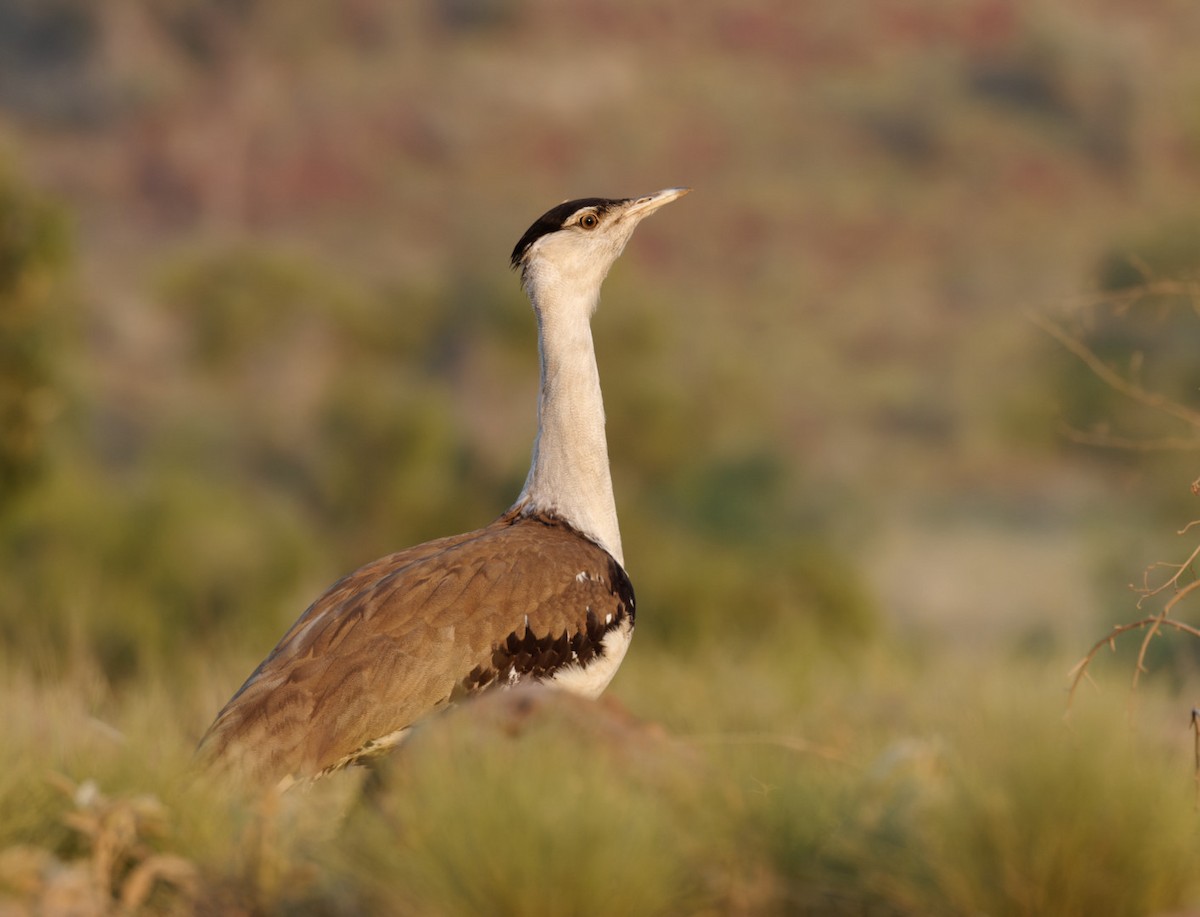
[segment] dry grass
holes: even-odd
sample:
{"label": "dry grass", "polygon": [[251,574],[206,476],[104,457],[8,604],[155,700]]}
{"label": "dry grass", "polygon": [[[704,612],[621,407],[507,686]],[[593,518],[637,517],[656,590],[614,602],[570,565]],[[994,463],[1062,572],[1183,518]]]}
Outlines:
{"label": "dry grass", "polygon": [[[8,904],[36,908],[71,899],[83,913],[276,912],[438,914],[799,913],[1020,914],[1149,914],[1197,901],[1195,816],[1186,802],[1191,749],[1183,730],[1169,729],[1174,703],[1147,688],[1138,725],[1116,727],[1104,703],[1080,704],[1068,729],[1054,663],[1015,664],[930,653],[909,662],[881,645],[852,665],[813,658],[805,665],[809,691],[780,718],[765,687],[784,694],[794,678],[784,658],[745,686],[736,659],[715,655],[676,660],[667,677],[647,651],[632,657],[613,697],[599,705],[536,691],[495,695],[429,723],[366,787],[357,771],[280,799],[244,800],[191,778],[189,728],[171,724],[188,699],[149,692],[153,700],[128,696],[109,707],[122,739],[65,728],[52,746],[31,742],[34,722],[7,708],[41,702],[62,721],[66,706],[43,686],[9,684],[2,713],[16,726],[3,762],[5,773],[21,775],[0,790],[0,807],[24,813],[20,824],[8,823],[0,879]],[[687,724],[704,720],[733,724],[699,734]],[[784,646],[798,634],[782,630],[773,635]],[[622,708],[622,695],[642,716]]]}

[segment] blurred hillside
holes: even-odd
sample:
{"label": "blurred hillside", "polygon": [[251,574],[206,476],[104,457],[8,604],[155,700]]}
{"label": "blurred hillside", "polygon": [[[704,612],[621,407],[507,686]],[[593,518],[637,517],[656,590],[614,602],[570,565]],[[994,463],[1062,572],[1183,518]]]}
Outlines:
{"label": "blurred hillside", "polygon": [[[536,347],[533,319],[506,257],[533,218],[562,199],[690,185],[696,192],[644,224],[608,281],[595,328],[624,541],[639,599],[639,643],[612,689],[637,713],[679,728],[811,728],[848,760],[895,727],[876,699],[846,725],[830,710],[875,689],[956,737],[945,701],[960,685],[921,682],[956,653],[987,666],[1029,659],[1060,672],[1115,622],[1136,617],[1127,588],[1148,562],[1181,554],[1175,532],[1195,516],[1196,430],[1115,393],[1042,327],[1045,319],[1147,388],[1194,408],[1200,383],[1200,11],[1191,3],[874,0],[845,4],[503,0],[284,2],[280,0],[0,0],[0,662],[88,717],[154,734],[139,717],[165,692],[178,745],[188,744],[306,602],[340,574],[393,548],[486,523],[513,500],[526,472],[535,419]],[[912,872],[912,886],[874,885],[826,850],[840,895],[867,886],[896,913],[1093,913],[951,895],[930,911],[925,893],[947,878]],[[781,899],[802,910],[785,877],[811,841],[748,802],[736,818],[770,820]],[[1195,675],[1194,648],[1175,643],[1152,656],[1177,707]],[[990,779],[1016,775],[1055,799],[1071,774],[1003,758]],[[25,710],[62,701],[23,682],[10,692]],[[1129,913],[1183,899],[1174,885],[1131,902]],[[39,747],[68,762],[90,754],[61,737]],[[885,848],[893,824],[845,816]],[[1169,440],[1169,450],[1111,449],[1100,442]],[[984,812],[989,804],[971,778],[956,787]],[[748,662],[753,674],[714,660],[721,650]],[[661,666],[691,689],[666,690]],[[702,668],[730,685],[690,682]],[[809,796],[783,799],[806,818]]]}
{"label": "blurred hillside", "polygon": [[[1131,463],[1063,446],[1059,412],[1105,396],[1024,314],[1043,310],[1089,326],[1113,259],[1172,276],[1196,272],[1200,68],[1192,61],[1197,22],[1186,6],[1095,3],[1059,10],[1003,2],[741,7],[728,4],[561,4],[506,0],[421,3],[228,4],[191,0],[96,4],[9,0],[1,6],[3,142],[12,175],[56,198],[75,226],[75,282],[66,318],[75,349],[61,361],[78,405],[74,444],[102,476],[136,492],[153,475],[176,475],[209,498],[303,514],[284,526],[313,532],[323,568],[305,588],[386,546],[481,522],[510,499],[523,473],[532,431],[533,335],[526,305],[503,261],[513,241],[540,210],[562,198],[687,184],[698,189],[680,211],[648,225],[608,285],[597,329],[618,483],[635,569],[662,512],[689,533],[739,541],[752,529],[812,530],[876,548],[895,576],[941,547],[974,551],[974,539],[911,541],[908,520],[915,514],[987,514],[1039,528],[1073,525],[1121,492],[1138,504],[1175,503],[1190,469],[1158,457]],[[1158,340],[1200,340],[1188,319],[1127,349],[1153,353]],[[1176,397],[1194,398],[1194,377],[1169,379]]]}

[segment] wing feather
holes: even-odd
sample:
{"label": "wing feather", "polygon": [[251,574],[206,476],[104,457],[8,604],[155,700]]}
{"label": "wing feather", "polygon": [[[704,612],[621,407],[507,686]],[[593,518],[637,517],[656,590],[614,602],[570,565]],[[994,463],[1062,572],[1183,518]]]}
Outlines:
{"label": "wing feather", "polygon": [[633,624],[634,597],[627,575],[608,553],[558,519],[509,513],[481,530],[423,544],[368,564],[334,584],[305,611],[219,714],[200,744],[200,756],[255,783],[310,777],[367,753],[383,738],[400,732],[425,714],[467,694],[524,678],[544,679],[561,665],[584,664],[600,651],[604,630]]}

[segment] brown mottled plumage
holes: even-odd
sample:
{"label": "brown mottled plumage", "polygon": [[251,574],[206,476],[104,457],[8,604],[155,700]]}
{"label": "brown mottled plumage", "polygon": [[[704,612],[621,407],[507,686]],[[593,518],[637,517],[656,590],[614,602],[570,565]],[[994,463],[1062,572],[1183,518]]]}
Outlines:
{"label": "brown mottled plumage", "polygon": [[[333,585],[298,620],[217,717],[201,744],[201,756],[220,761],[257,785],[333,771],[380,750],[378,741],[458,697],[497,684],[510,684],[572,664],[570,640],[589,631],[602,633],[633,627],[634,597],[627,575],[610,555],[559,520],[510,512],[483,529],[426,543],[371,562]],[[544,656],[523,657],[508,650],[510,640],[520,645],[529,634],[544,645]],[[304,728],[319,718],[325,729]]]}

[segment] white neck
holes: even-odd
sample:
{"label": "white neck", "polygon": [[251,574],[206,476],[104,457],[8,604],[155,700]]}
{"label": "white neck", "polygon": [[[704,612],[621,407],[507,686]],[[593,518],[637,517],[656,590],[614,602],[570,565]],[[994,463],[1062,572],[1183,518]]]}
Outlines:
{"label": "white neck", "polygon": [[538,319],[540,364],[541,368],[537,432],[529,475],[516,505],[526,512],[545,511],[557,515],[605,548],[619,563],[624,564],[606,445],[604,409],[589,319],[598,301],[598,285],[587,296],[590,302],[561,300],[572,295],[563,285],[551,284],[540,290],[533,283],[528,288]]}

